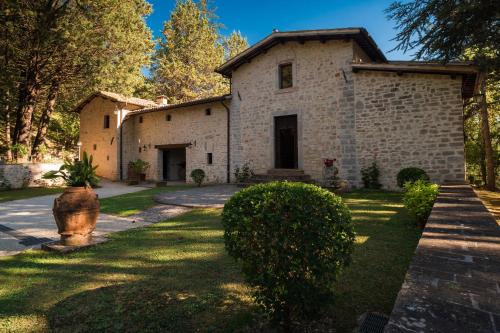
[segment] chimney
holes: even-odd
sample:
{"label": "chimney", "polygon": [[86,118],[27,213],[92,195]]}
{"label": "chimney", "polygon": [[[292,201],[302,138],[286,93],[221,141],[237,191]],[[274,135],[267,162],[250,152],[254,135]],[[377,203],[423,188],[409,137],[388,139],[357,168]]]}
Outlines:
{"label": "chimney", "polygon": [[168,104],[167,99],[168,98],[164,95],[160,95],[156,97],[156,103],[159,105],[166,105]]}

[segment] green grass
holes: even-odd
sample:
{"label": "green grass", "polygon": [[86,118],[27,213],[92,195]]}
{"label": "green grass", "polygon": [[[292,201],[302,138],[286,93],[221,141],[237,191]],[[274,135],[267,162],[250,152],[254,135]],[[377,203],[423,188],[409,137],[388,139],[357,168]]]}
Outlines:
{"label": "green grass", "polygon": [[139,212],[155,205],[153,200],[153,196],[161,192],[170,192],[193,187],[189,185],[174,185],[176,186],[158,187],[133,193],[129,193],[117,196],[100,199],[101,212],[108,214],[123,216],[128,216]]}
{"label": "green grass", "polygon": [[48,195],[57,193],[61,193],[65,188],[45,188],[41,187],[39,188],[28,188],[8,190],[0,191],[0,202],[12,201],[13,200],[25,199],[40,196]]}
{"label": "green grass", "polygon": [[[61,331],[65,332],[102,331],[125,331],[155,332],[164,331],[189,332],[230,332],[247,324],[257,313],[248,288],[237,266],[224,250],[219,210],[196,210],[176,218],[141,229],[126,231],[112,235],[110,243],[69,255],[50,254],[37,251],[31,251],[15,256],[0,258],[0,331]],[[338,332],[350,332],[355,326],[357,317],[368,310],[389,314],[400,287],[420,233],[402,207],[400,195],[386,192],[359,192],[345,195],[346,201],[352,211],[357,234],[356,246],[352,263],[340,276],[336,289],[336,302],[331,311]]]}

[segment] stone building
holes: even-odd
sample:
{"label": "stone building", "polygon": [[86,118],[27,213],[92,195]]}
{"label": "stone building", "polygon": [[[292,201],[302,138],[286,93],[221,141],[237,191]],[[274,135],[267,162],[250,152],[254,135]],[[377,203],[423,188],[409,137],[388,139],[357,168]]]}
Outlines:
{"label": "stone building", "polygon": [[478,69],[469,63],[451,63],[444,65],[438,63],[407,61],[388,61],[364,28],[275,32],[220,66],[216,71],[231,80],[231,94],[169,106],[162,96],[155,102],[104,92],[95,93],[79,105],[82,149],[94,155],[101,176],[115,180],[127,179],[128,163],[137,159],[147,160],[151,165],[146,177],[151,180],[190,180],[188,175],[195,167],[206,171],[208,182],[232,182],[234,169],[247,163],[256,174],[303,173],[318,181],[322,180],[324,159],[335,159],[342,179],[346,179],[354,186],[361,186],[361,170],[376,160],[380,170],[380,181],[385,188],[396,188],[396,173],[403,167],[414,166],[424,169],[433,181],[440,183],[465,181],[463,122],[463,99],[471,97],[476,89]]}

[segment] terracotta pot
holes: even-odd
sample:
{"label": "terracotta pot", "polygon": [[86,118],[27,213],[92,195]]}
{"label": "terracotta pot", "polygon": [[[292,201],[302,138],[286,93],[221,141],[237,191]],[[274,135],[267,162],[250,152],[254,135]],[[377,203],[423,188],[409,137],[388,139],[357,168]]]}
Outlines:
{"label": "terracotta pot", "polygon": [[62,195],[58,197],[54,200],[53,213],[58,228],[58,232],[61,236],[61,242],[65,245],[80,245],[87,244],[91,239],[91,235],[95,227],[99,213],[100,207],[98,196],[90,187],[70,187],[65,190]]}

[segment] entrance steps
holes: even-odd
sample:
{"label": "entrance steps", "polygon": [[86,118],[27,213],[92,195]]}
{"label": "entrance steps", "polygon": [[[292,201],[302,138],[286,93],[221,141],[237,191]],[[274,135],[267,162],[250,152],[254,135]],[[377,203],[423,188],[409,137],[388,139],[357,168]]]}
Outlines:
{"label": "entrance steps", "polygon": [[314,182],[309,175],[305,174],[303,170],[299,169],[269,169],[266,174],[256,174],[245,182],[239,185],[247,186],[259,183],[263,183],[275,181],[288,181],[295,182],[314,183]]}

